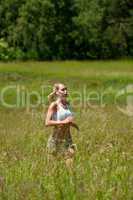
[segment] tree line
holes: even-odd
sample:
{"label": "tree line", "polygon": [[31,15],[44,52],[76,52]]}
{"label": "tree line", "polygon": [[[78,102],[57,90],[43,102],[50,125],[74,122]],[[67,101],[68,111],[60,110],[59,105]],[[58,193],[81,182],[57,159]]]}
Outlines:
{"label": "tree line", "polygon": [[6,60],[21,59],[25,60],[29,59],[42,60],[54,60],[77,59],[83,60],[84,59],[111,59],[123,57],[133,57],[133,0],[20,0],[0,0],[0,60]]}

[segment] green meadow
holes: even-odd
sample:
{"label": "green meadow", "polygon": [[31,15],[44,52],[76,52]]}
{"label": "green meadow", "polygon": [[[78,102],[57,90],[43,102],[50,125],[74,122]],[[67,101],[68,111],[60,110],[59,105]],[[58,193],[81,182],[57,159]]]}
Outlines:
{"label": "green meadow", "polygon": [[[117,61],[67,61],[45,62],[22,62],[0,63],[0,114],[1,118],[0,123],[0,200],[7,200],[83,200],[133,200],[133,101],[133,60],[119,60]],[[57,82],[61,82],[67,85],[69,93],[69,99],[72,109],[75,114],[75,120],[79,125],[80,129],[79,134],[75,129],[71,129],[72,136],[74,141],[77,145],[77,150],[75,158],[73,171],[70,173],[66,168],[63,160],[55,160],[52,167],[47,161],[46,150],[47,139],[52,132],[52,128],[45,127],[44,122],[48,104],[47,96],[52,90],[52,85]]]}

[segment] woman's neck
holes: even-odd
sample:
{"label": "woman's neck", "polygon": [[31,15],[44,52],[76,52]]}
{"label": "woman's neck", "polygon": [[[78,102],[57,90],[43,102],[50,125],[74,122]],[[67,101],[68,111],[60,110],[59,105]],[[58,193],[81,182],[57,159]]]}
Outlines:
{"label": "woman's neck", "polygon": [[68,104],[67,103],[67,99],[66,98],[62,99],[64,98],[60,98],[56,100],[59,102],[57,103],[60,103],[64,105]]}

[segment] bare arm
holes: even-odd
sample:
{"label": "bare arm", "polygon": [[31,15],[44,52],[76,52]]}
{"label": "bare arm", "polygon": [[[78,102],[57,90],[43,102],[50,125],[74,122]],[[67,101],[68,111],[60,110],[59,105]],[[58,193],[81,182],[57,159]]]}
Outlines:
{"label": "bare arm", "polygon": [[[78,132],[80,130],[78,126],[74,121],[74,120],[70,123],[70,127],[71,126],[77,129]],[[68,102],[69,107],[70,105],[70,103]],[[70,108],[71,110],[71,107]]]}
{"label": "bare arm", "polygon": [[73,119],[72,117],[69,117],[64,120],[60,121],[61,120],[53,120],[51,119],[54,112],[56,111],[57,107],[56,103],[55,102],[51,103],[51,104],[48,109],[46,116],[45,122],[45,126],[50,126],[61,125],[69,123],[71,123]]}

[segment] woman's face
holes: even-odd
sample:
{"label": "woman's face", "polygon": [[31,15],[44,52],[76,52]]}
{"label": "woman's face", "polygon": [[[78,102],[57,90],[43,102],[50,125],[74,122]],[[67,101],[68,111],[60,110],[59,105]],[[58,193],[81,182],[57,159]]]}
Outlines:
{"label": "woman's face", "polygon": [[62,98],[66,98],[68,96],[67,87],[65,85],[61,84],[60,83],[58,91],[56,93],[58,97]]}

